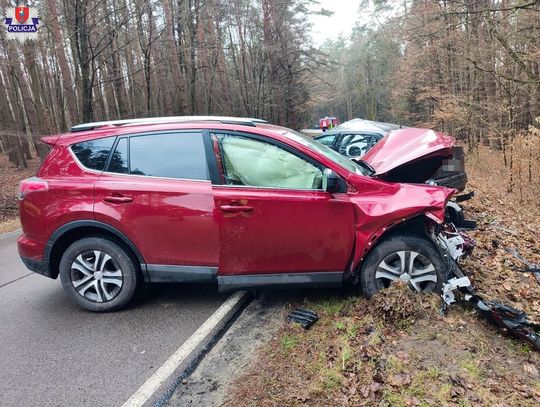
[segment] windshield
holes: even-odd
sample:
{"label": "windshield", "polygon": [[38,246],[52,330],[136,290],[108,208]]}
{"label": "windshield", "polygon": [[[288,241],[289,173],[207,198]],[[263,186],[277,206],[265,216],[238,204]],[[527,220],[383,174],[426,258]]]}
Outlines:
{"label": "windshield", "polygon": [[324,155],[335,163],[351,172],[362,175],[370,175],[370,171],[366,168],[357,164],[330,148],[317,141],[291,129],[288,129],[286,136],[291,139],[315,151]]}

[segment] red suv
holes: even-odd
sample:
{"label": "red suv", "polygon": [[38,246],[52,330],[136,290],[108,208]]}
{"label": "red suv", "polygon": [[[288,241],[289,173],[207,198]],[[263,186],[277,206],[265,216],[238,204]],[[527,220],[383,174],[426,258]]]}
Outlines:
{"label": "red suv", "polygon": [[[75,126],[69,134],[44,137],[43,141],[53,147],[36,175],[21,182],[19,194],[23,233],[18,240],[20,257],[29,269],[54,279],[59,275],[63,286],[70,298],[84,308],[94,311],[115,311],[129,303],[139,282],[216,282],[221,290],[275,286],[339,286],[345,281],[358,283],[365,294],[370,295],[395,280],[407,281],[417,291],[439,291],[446,280],[448,267],[440,243],[444,227],[445,206],[455,190],[437,186],[393,183],[371,177],[372,171],[361,163],[355,163],[322,144],[286,128],[270,125],[258,120],[210,117],[175,117],[93,123]],[[461,241],[453,246],[453,252],[461,252]]]}

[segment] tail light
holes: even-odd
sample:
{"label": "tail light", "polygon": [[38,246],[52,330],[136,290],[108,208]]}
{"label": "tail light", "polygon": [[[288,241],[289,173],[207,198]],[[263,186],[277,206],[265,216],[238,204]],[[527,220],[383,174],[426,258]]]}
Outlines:
{"label": "tail light", "polygon": [[48,183],[44,180],[37,177],[31,177],[20,182],[19,187],[18,196],[19,200],[23,199],[29,194],[34,192],[43,191],[48,191]]}

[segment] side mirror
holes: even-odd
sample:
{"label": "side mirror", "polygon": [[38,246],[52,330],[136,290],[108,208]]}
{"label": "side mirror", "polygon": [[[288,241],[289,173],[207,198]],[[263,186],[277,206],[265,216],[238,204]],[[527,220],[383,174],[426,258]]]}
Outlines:
{"label": "side mirror", "polygon": [[335,193],[339,191],[341,187],[341,179],[333,170],[326,168],[323,173],[323,190],[330,193]]}

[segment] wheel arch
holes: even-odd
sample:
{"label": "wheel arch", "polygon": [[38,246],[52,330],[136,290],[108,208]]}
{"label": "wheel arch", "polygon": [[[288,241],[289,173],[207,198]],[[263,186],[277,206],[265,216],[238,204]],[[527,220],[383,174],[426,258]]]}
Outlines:
{"label": "wheel arch", "polygon": [[138,262],[145,281],[149,281],[144,259],[139,251],[129,238],[123,233],[111,225],[101,222],[93,220],[80,220],[67,223],[58,228],[50,237],[45,247],[43,259],[49,263],[49,267],[54,278],[58,277],[59,270],[59,266],[62,255],[69,245],[81,238],[89,236],[99,236],[108,238],[118,244],[124,249]]}
{"label": "wheel arch", "polygon": [[391,222],[379,228],[376,232],[372,233],[364,247],[362,248],[362,252],[355,254],[356,260],[350,269],[347,278],[354,282],[358,279],[362,267],[367,257],[374,248],[386,240],[394,236],[401,234],[413,235],[430,238],[427,232],[428,224],[435,221],[425,214],[421,213],[409,218]]}
{"label": "wheel arch", "polygon": [[409,234],[415,235],[426,236],[426,222],[433,222],[432,220],[423,214],[420,215],[417,215],[404,221],[397,223],[390,227],[379,230],[379,234],[377,238],[377,244],[386,239],[398,234]]}
{"label": "wheel arch", "polygon": [[[440,293],[445,282],[448,278],[448,272],[447,263],[444,258],[428,236],[413,232],[399,233],[387,234],[368,254],[357,272],[360,288],[363,294],[370,297],[384,287],[388,287],[393,281],[400,280],[412,285],[416,291],[424,291]],[[381,271],[379,268],[382,262],[386,262]],[[417,275],[416,270],[423,271]],[[415,260],[418,257],[420,264]],[[432,269],[426,269],[429,265]],[[383,272],[378,276],[379,271]],[[377,282],[380,277],[381,281]],[[413,253],[417,253],[412,257]]]}

